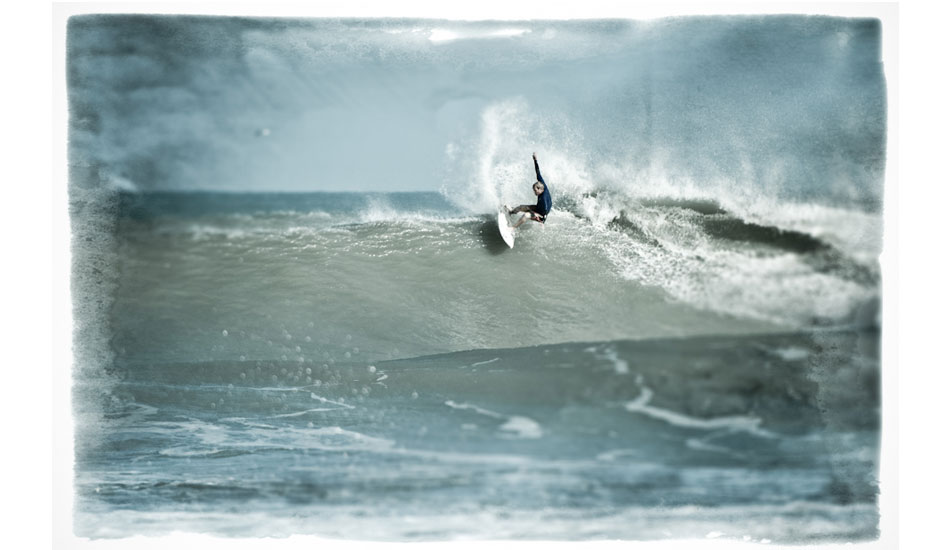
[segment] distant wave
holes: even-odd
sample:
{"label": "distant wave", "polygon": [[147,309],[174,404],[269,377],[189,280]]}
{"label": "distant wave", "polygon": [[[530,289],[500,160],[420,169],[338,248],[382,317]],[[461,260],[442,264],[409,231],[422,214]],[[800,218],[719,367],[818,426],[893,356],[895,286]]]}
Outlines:
{"label": "distant wave", "polygon": [[[550,420],[518,413],[529,395],[533,403],[594,403],[606,409],[618,408],[662,423],[658,430],[685,428],[702,432],[720,431],[773,439],[780,434],[801,433],[802,427],[821,421],[820,399],[833,398],[844,403],[858,402],[876,387],[878,374],[874,350],[862,349],[861,338],[873,337],[875,333],[840,329],[791,333],[663,339],[640,341],[580,342],[505,349],[480,349],[376,362],[368,369],[365,361],[338,361],[331,367],[277,360],[223,361],[190,364],[140,365],[126,374],[126,381],[157,399],[175,401],[181,397],[163,388],[191,386],[228,393],[226,405],[236,411],[278,408],[273,420],[306,421],[315,401],[329,407],[316,409],[315,413],[359,411],[366,396],[425,396],[453,395],[438,403],[458,413],[461,422],[487,421],[501,434],[534,439],[543,435]],[[868,411],[840,408],[838,421],[856,426],[874,425]],[[287,396],[261,400],[260,384],[280,389]],[[814,374],[811,364],[839,364],[835,373]],[[287,410],[280,406],[294,394],[300,410]],[[384,387],[374,383],[381,374],[387,375]],[[628,365],[628,369],[616,369],[618,359]],[[781,363],[770,363],[768,357],[780,358]]]}

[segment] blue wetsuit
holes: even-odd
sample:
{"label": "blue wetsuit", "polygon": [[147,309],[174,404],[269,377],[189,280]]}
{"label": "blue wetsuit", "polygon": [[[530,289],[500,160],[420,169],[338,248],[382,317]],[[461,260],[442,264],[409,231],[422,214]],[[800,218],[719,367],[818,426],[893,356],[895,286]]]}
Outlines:
{"label": "blue wetsuit", "polygon": [[538,197],[537,204],[531,209],[541,217],[541,223],[545,220],[552,207],[552,198],[548,186],[544,181],[541,175],[538,163],[535,157],[534,162],[537,178],[537,180],[544,185],[544,192]]}

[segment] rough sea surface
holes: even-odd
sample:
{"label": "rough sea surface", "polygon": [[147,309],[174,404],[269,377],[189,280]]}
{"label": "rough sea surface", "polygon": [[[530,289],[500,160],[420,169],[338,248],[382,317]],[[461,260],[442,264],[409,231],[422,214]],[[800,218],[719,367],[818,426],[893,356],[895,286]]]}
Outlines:
{"label": "rough sea surface", "polygon": [[[72,19],[69,27],[70,165],[74,311],[75,535],[108,538],[190,532],[240,538],[303,535],[378,541],[676,539],[715,536],[774,543],[858,542],[877,539],[881,410],[880,311],[885,99],[878,21],[800,16],[683,18],[649,21],[472,23],[414,20],[288,20],[94,15]],[[525,224],[511,250],[500,240],[494,220],[497,205],[533,203],[534,151],[555,201],[546,224]]]}

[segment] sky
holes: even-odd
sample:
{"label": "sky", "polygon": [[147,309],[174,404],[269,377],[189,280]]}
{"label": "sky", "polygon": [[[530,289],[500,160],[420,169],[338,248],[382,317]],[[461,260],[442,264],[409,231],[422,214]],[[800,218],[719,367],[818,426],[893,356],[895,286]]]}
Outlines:
{"label": "sky", "polygon": [[[535,151],[561,162],[555,169],[617,188],[679,180],[743,192],[820,195],[835,203],[845,199],[880,201],[884,163],[886,95],[880,61],[881,29],[878,20],[790,16],[693,18],[478,21],[406,18],[379,19],[231,18],[117,15],[75,17],[69,21],[67,71],[70,113],[70,159],[75,179],[131,191],[180,190],[273,191],[370,191],[461,190],[472,187],[485,166],[504,165],[508,154],[524,157]],[[575,187],[591,183],[560,180]]]}

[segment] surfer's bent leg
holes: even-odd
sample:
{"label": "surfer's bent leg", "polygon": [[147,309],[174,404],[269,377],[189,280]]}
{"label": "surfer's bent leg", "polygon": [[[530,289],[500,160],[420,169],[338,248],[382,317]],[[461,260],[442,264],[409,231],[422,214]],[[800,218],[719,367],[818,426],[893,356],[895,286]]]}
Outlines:
{"label": "surfer's bent leg", "polygon": [[510,227],[515,228],[520,227],[523,223],[529,219],[543,224],[544,219],[536,210],[534,205],[523,205],[514,211],[519,212],[526,212],[527,214],[521,216],[521,218],[513,225]]}

